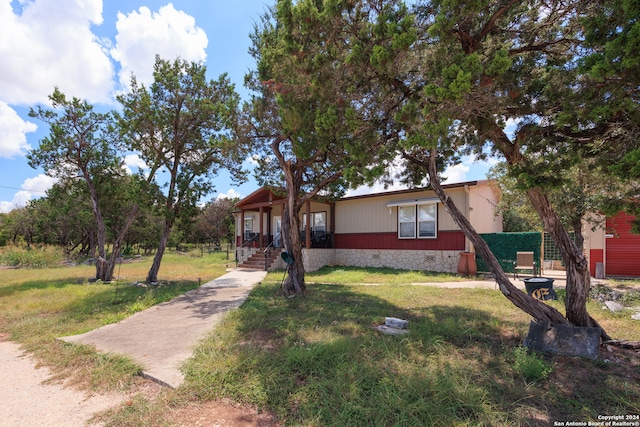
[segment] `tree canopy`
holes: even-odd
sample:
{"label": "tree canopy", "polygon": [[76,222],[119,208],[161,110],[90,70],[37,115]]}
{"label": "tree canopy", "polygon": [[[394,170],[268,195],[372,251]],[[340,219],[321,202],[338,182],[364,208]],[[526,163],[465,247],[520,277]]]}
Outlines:
{"label": "tree canopy", "polygon": [[131,92],[117,97],[124,107],[119,126],[131,150],[137,152],[150,169],[149,176],[158,181],[160,173],[166,173],[165,195],[163,209],[164,225],[153,264],[148,274],[147,281],[155,283],[170,233],[178,216],[187,213],[193,213],[196,203],[213,188],[213,177],[223,168],[229,170],[234,177],[242,177],[241,167],[244,156],[234,136],[239,101],[239,97],[226,75],[221,75],[218,80],[207,81],[206,69],[203,65],[178,59],[169,61],[156,57],[154,68],[154,81],[149,88],[139,84],[134,76],[131,82]]}
{"label": "tree canopy", "polygon": [[38,148],[31,151],[28,156],[29,162],[32,167],[42,166],[48,175],[64,180],[81,180],[86,186],[96,226],[96,243],[95,247],[97,251],[96,278],[109,282],[112,278],[116,259],[120,253],[117,249],[112,252],[110,259],[107,259],[107,231],[103,211],[104,207],[101,195],[108,191],[110,181],[104,178],[123,174],[118,140],[112,114],[96,112],[91,104],[76,98],[69,99],[56,88],[50,98],[52,108],[39,107],[30,110],[30,116],[39,119],[50,125],[50,135],[42,139]]}
{"label": "tree canopy", "polygon": [[[375,1],[352,2],[279,0],[274,8],[265,15],[253,34],[252,52],[257,62],[256,70],[247,77],[247,86],[256,93],[245,109],[245,132],[259,153],[260,168],[257,176],[260,183],[284,188],[287,198],[283,216],[283,238],[287,249],[295,260],[285,289],[290,292],[301,293],[305,289],[300,236],[299,212],[304,203],[316,196],[334,197],[343,193],[347,188],[367,182],[382,175],[388,162],[393,159],[394,153],[388,151],[385,142],[395,135],[387,111],[395,108],[403,94],[382,91],[381,76],[395,65],[385,59],[395,56],[398,62],[403,51],[406,55],[414,37],[411,18],[402,2],[388,2],[382,5]],[[369,58],[377,64],[375,68],[361,66],[361,57]]]}

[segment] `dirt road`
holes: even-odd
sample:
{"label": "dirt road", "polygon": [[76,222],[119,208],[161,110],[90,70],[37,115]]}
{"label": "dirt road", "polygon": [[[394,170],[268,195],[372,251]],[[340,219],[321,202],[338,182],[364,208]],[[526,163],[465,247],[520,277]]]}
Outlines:
{"label": "dirt road", "polygon": [[23,352],[18,344],[0,340],[0,427],[20,427],[24,426],[43,427],[75,427],[85,426],[87,421],[96,413],[121,403],[125,397],[121,395],[104,396],[98,395],[88,395],[83,392],[67,387],[57,382],[46,382],[51,376],[50,371],[45,367],[36,368],[36,363],[31,357]]}

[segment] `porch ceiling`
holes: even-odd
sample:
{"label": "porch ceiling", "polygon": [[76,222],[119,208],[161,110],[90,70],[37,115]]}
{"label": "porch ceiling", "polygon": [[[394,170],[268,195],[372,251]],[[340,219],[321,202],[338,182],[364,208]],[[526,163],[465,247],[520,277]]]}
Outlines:
{"label": "porch ceiling", "polygon": [[276,195],[269,189],[262,188],[257,190],[234,205],[240,209],[245,210],[271,206],[271,205],[284,204],[285,200],[284,197]]}

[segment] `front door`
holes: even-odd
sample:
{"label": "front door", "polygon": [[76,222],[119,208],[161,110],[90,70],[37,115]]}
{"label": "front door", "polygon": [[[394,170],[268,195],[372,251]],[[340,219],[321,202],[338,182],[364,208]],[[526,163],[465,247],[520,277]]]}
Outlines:
{"label": "front door", "polygon": [[282,227],[282,220],[281,216],[274,216],[274,246],[278,248],[282,247],[282,239],[281,235]]}

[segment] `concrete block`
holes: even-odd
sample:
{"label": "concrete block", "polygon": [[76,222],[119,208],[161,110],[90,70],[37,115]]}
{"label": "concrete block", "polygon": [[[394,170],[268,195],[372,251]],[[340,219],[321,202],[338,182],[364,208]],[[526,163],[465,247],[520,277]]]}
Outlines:
{"label": "concrete block", "polygon": [[600,339],[601,329],[593,327],[580,327],[569,325],[551,325],[546,322],[541,322],[531,321],[529,332],[524,341],[524,346],[535,351],[562,355],[583,357],[593,360],[597,359],[600,345]]}
{"label": "concrete block", "polygon": [[605,304],[608,309],[613,312],[620,312],[625,310],[625,307],[621,304],[617,302],[613,301],[606,301]]}
{"label": "concrete block", "polygon": [[401,319],[392,317],[385,317],[385,326],[398,329],[407,329],[409,324],[410,323],[406,320]]}

